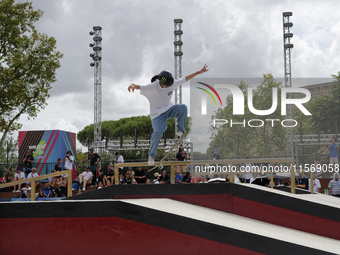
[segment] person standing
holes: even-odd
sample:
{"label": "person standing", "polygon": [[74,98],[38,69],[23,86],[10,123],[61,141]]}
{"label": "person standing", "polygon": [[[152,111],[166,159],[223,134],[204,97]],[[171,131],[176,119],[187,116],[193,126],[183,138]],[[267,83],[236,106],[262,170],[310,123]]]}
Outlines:
{"label": "person standing", "polygon": [[30,173],[33,166],[34,160],[34,158],[30,149],[29,151],[28,149],[27,154],[25,158],[23,164],[24,162],[24,171],[25,177],[27,177],[29,173]]}
{"label": "person standing", "polygon": [[[178,153],[176,155],[176,161],[185,161],[187,159],[187,155],[184,151],[183,147],[180,147]],[[179,165],[178,168],[180,173],[182,173],[186,172],[187,169],[186,165]]]}
{"label": "person standing", "polygon": [[90,170],[93,175],[94,176],[95,176],[96,168],[98,164],[101,160],[101,158],[96,152],[95,154],[93,148],[90,148],[90,153],[88,157],[88,161],[90,161]]}
{"label": "person standing", "polygon": [[[67,151],[66,155],[63,160],[64,161],[65,161],[64,171],[65,170],[72,170],[73,168],[74,157],[73,156],[71,152],[72,151]],[[66,174],[62,175],[63,178],[65,179],[69,176]]]}
{"label": "person standing", "polygon": [[128,88],[129,92],[134,92],[135,89],[140,90],[141,95],[143,95],[149,100],[150,106],[150,114],[153,130],[153,132],[150,141],[150,145],[148,161],[148,165],[154,165],[155,163],[154,159],[157,153],[157,148],[163,134],[167,127],[167,119],[178,118],[176,138],[179,139],[183,137],[185,132],[187,116],[187,106],[183,104],[173,104],[171,100],[173,92],[181,85],[198,75],[208,71],[206,63],[202,69],[183,78],[175,80],[170,72],[165,70],[160,72],[159,74],[152,77],[151,82],[147,85],[139,85],[132,83]]}
{"label": "person standing", "polygon": [[334,136],[331,141],[331,143],[328,148],[329,152],[330,163],[329,161],[329,163],[333,165],[333,168],[335,164],[338,164],[339,150],[339,144],[336,143],[335,138]]}
{"label": "person standing", "polygon": [[[115,153],[116,159],[115,163],[124,163],[124,159],[122,155],[121,156],[119,152],[117,152]],[[119,167],[119,173],[123,173],[123,167]]]}

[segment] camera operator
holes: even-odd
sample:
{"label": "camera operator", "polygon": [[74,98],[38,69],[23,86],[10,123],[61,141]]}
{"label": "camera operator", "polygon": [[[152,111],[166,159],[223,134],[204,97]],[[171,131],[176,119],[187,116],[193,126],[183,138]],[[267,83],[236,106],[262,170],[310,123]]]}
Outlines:
{"label": "camera operator", "polygon": [[[67,151],[66,155],[63,160],[64,161],[65,161],[64,171],[65,170],[72,170],[73,168],[73,164],[74,158],[71,152],[72,151]],[[68,176],[66,175],[68,174],[62,176],[65,180]]]}

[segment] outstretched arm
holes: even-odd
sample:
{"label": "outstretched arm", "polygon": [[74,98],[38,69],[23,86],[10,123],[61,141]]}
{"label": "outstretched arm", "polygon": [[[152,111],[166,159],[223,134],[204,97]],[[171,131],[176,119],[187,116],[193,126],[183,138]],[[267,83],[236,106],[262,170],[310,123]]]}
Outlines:
{"label": "outstretched arm", "polygon": [[198,75],[204,73],[208,71],[207,67],[208,68],[207,64],[205,64],[202,69],[185,77],[186,82]]}
{"label": "outstretched arm", "polygon": [[140,86],[133,83],[128,87],[128,91],[131,92],[132,91],[133,93],[135,89],[140,90]]}

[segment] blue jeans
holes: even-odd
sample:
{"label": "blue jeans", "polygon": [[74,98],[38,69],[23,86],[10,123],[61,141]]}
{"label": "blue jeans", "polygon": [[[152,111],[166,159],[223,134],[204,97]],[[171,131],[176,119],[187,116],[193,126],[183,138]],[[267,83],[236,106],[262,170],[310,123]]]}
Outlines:
{"label": "blue jeans", "polygon": [[155,157],[157,153],[157,148],[160,140],[163,134],[167,128],[167,120],[170,119],[174,118],[178,118],[178,123],[177,128],[183,132],[185,133],[186,122],[187,118],[187,106],[183,104],[176,104],[178,105],[174,105],[165,112],[163,113],[159,116],[153,119],[152,122],[153,131],[150,142],[150,146],[149,155],[153,157]]}

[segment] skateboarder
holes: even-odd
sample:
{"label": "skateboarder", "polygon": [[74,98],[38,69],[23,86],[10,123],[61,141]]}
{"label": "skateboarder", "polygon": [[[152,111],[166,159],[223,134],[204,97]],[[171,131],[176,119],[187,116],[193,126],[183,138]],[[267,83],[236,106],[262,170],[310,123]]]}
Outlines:
{"label": "skateboarder", "polygon": [[151,137],[148,161],[149,166],[155,164],[154,160],[156,155],[159,142],[163,134],[167,127],[167,119],[178,118],[176,138],[180,139],[184,135],[185,131],[187,115],[187,106],[183,104],[174,105],[171,101],[172,93],[181,85],[198,75],[208,71],[206,63],[202,69],[183,78],[175,80],[169,71],[162,71],[151,79],[151,83],[147,85],[138,85],[133,83],[128,87],[128,91],[133,93],[135,89],[142,91],[140,93],[148,99],[150,104],[150,115],[153,129],[153,133]]}

